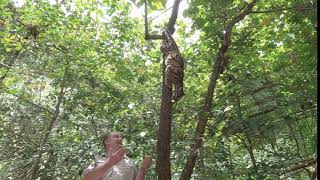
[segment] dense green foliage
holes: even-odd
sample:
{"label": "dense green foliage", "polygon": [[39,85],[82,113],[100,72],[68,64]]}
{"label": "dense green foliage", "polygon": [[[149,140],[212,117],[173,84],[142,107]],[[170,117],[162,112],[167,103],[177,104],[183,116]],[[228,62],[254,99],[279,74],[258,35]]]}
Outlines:
{"label": "dense green foliage", "polygon": [[[119,131],[123,133],[128,154],[139,163],[145,154],[151,154],[155,158],[157,133],[161,95],[161,68],[162,56],[159,49],[159,41],[145,41],[144,36],[144,24],[143,17],[133,17],[134,3],[140,6],[143,1],[105,0],[101,1],[89,0],[85,2],[76,0],[51,4],[46,1],[27,1],[21,7],[8,0],[0,0],[0,152],[0,179],[16,179],[27,176],[31,171],[36,157],[41,154],[37,177],[41,179],[73,179],[80,178],[81,173],[93,160],[95,155],[101,154],[100,136],[107,131]],[[307,179],[313,172],[312,165],[291,173],[291,169],[300,161],[314,157],[316,153],[317,61],[316,1],[295,1],[273,0],[268,2],[259,1],[251,14],[233,28],[232,43],[228,53],[230,57],[230,64],[217,83],[214,99],[214,105],[205,134],[204,141],[193,175],[194,179],[277,179],[284,176],[290,176],[296,179]],[[178,179],[185,162],[194,131],[196,123],[207,89],[213,61],[220,44],[226,17],[230,18],[236,15],[246,5],[246,1],[226,1],[190,0],[188,9],[183,12],[183,17],[192,19],[192,26],[179,16],[177,20],[175,37],[185,60],[185,95],[181,101],[174,105],[173,114],[171,155],[173,179]],[[150,4],[151,10],[164,9],[166,1],[154,0]],[[148,173],[147,179],[156,179],[154,162]]]}

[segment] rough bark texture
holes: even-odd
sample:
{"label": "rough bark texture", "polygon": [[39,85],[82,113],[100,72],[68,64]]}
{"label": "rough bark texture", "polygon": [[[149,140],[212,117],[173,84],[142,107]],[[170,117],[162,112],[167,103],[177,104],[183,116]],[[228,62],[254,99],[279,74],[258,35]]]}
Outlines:
{"label": "rough bark texture", "polygon": [[170,180],[171,178],[171,174],[170,153],[170,147],[171,131],[171,127],[172,103],[171,98],[172,100],[172,89],[164,85],[165,77],[165,65],[163,60],[163,65],[162,92],[162,97],[160,115],[160,120],[158,132],[157,146],[157,150],[156,169],[158,177],[159,180]]}
{"label": "rough bark texture", "polygon": [[[162,68],[163,68],[162,75],[162,94],[160,114],[160,118],[159,127],[157,135],[157,150],[156,169],[157,175],[159,180],[170,180],[171,178],[170,150],[171,133],[172,101],[172,89],[164,85],[165,81],[165,57],[163,57],[163,61]],[[179,6],[180,0],[175,0],[170,18],[166,28],[167,28],[170,34],[173,34],[175,30],[174,27],[177,17]],[[145,0],[145,39],[148,40],[154,39],[154,40],[158,39],[162,39],[162,35],[150,35],[148,30],[147,7],[147,1]]]}
{"label": "rough bark texture", "polygon": [[[165,57],[163,57],[163,61],[162,68],[163,68],[162,75],[162,94],[160,114],[160,120],[158,132],[157,147],[156,171],[159,180],[171,180],[171,175],[170,152],[171,133],[172,101],[172,89],[164,85],[165,81]],[[174,3],[174,6],[172,10],[171,16],[168,23],[167,28],[172,35],[174,31],[174,25],[176,21],[180,0],[176,0]]]}
{"label": "rough bark texture", "polygon": [[208,115],[211,111],[214,89],[215,91],[216,82],[224,68],[228,63],[224,62],[225,60],[225,54],[229,47],[231,43],[231,34],[233,26],[238,22],[245,18],[251,11],[257,0],[255,0],[248,5],[244,11],[230,20],[225,29],[225,33],[223,41],[221,46],[218,51],[217,55],[214,61],[212,73],[210,80],[210,82],[206,96],[204,104],[201,111],[198,116],[198,121],[196,129],[194,134],[194,138],[193,142],[190,147],[191,147],[187,160],[186,164],[183,170],[181,175],[180,180],[189,180],[193,171],[198,154],[199,148],[201,148],[204,133],[208,118]]}

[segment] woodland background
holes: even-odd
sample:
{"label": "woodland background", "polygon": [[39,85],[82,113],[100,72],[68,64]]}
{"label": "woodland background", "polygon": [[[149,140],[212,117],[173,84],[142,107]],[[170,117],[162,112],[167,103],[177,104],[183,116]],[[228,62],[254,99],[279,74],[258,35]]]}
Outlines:
{"label": "woodland background", "polygon": [[[80,179],[81,172],[93,161],[94,156],[102,153],[100,135],[110,130],[123,132],[127,152],[139,165],[144,154],[152,154],[154,160],[146,179],[157,179],[156,168],[156,149],[160,110],[162,81],[162,55],[160,51],[160,40],[145,40],[143,1],[115,0],[72,0],[52,1],[38,0],[18,1],[0,0],[0,175],[0,179]],[[313,0],[269,0],[256,2],[251,12],[242,20],[234,25],[231,38],[232,42],[227,52],[230,62],[217,80],[210,113],[206,114],[207,120],[201,148],[197,149],[198,157],[190,179],[208,180],[214,179],[314,179],[316,163],[317,125],[317,2]],[[204,116],[201,110],[207,92],[215,57],[223,41],[224,28],[229,19],[240,13],[252,1],[236,0],[183,0],[184,8],[180,10],[175,26],[176,30],[173,35],[185,60],[184,97],[173,105],[172,112],[170,155],[172,179],[179,179],[192,143],[199,115]],[[149,28],[151,34],[159,34],[159,30],[167,23],[173,1],[149,0]]]}

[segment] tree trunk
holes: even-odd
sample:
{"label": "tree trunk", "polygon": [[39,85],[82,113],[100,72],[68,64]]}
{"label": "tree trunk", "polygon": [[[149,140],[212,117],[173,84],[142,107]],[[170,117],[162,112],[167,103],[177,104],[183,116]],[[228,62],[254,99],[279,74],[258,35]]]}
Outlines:
{"label": "tree trunk", "polygon": [[170,167],[171,169],[170,160],[170,147],[171,129],[171,125],[172,103],[172,89],[168,87],[164,84],[165,80],[165,63],[163,58],[163,65],[162,63],[163,70],[162,75],[163,73],[162,84],[162,97],[160,115],[160,120],[158,132],[157,151],[156,169],[158,176],[159,180],[170,180],[171,178],[171,172]]}
{"label": "tree trunk", "polygon": [[[165,57],[163,57],[162,70],[162,96],[161,100],[160,119],[158,131],[157,136],[157,150],[156,169],[157,175],[159,180],[170,180],[171,178],[170,150],[171,133],[172,101],[172,89],[165,85]],[[174,25],[176,21],[179,7],[180,0],[175,0],[173,6],[171,15],[168,23],[167,28],[170,34],[174,34]],[[156,39],[162,39],[162,35],[150,35],[148,31],[147,8],[147,1],[145,0],[145,40]]]}
{"label": "tree trunk", "polygon": [[231,44],[231,35],[233,26],[237,23],[244,19],[251,11],[257,0],[255,0],[247,6],[241,13],[231,19],[225,28],[225,32],[223,41],[221,46],[219,49],[213,65],[211,79],[210,77],[210,82],[203,107],[201,111],[198,116],[198,121],[194,136],[193,142],[190,146],[191,148],[184,168],[181,174],[180,180],[189,180],[193,171],[197,157],[198,157],[198,152],[199,148],[201,148],[203,136],[207,122],[208,118],[208,114],[210,114],[216,82],[225,67],[228,63],[226,59],[225,53],[227,52],[228,48]]}
{"label": "tree trunk", "polygon": [[219,57],[215,61],[212,75],[210,79],[210,83],[203,108],[202,109],[198,116],[198,121],[194,136],[193,144],[191,144],[191,148],[189,154],[187,162],[183,170],[181,175],[180,180],[187,180],[191,178],[191,175],[193,171],[198,154],[199,149],[201,146],[203,138],[203,136],[207,122],[208,118],[208,114],[210,113],[213,99],[213,95],[216,83],[217,80],[220,74],[219,71],[220,69],[218,64],[220,64],[221,60]]}

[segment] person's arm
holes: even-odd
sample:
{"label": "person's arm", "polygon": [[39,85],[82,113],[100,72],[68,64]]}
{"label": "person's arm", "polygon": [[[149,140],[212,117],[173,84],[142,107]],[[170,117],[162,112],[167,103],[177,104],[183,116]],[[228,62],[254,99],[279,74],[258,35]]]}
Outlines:
{"label": "person's arm", "polygon": [[136,177],[135,180],[144,180],[146,171],[149,167],[151,162],[151,158],[150,156],[146,156],[143,160],[142,164]]}
{"label": "person's arm", "polygon": [[[108,158],[108,160],[106,161],[101,165],[93,168],[87,169],[84,171],[84,180],[97,180],[103,177],[105,173],[109,170],[122,159],[125,153],[124,149],[120,149],[114,153],[113,154],[109,153]],[[112,150],[108,151],[111,152],[111,151]]]}
{"label": "person's arm", "polygon": [[103,177],[106,172],[111,169],[112,165],[107,161],[102,164],[102,165],[94,167],[95,168],[86,169],[84,172],[84,180],[97,180]]}

